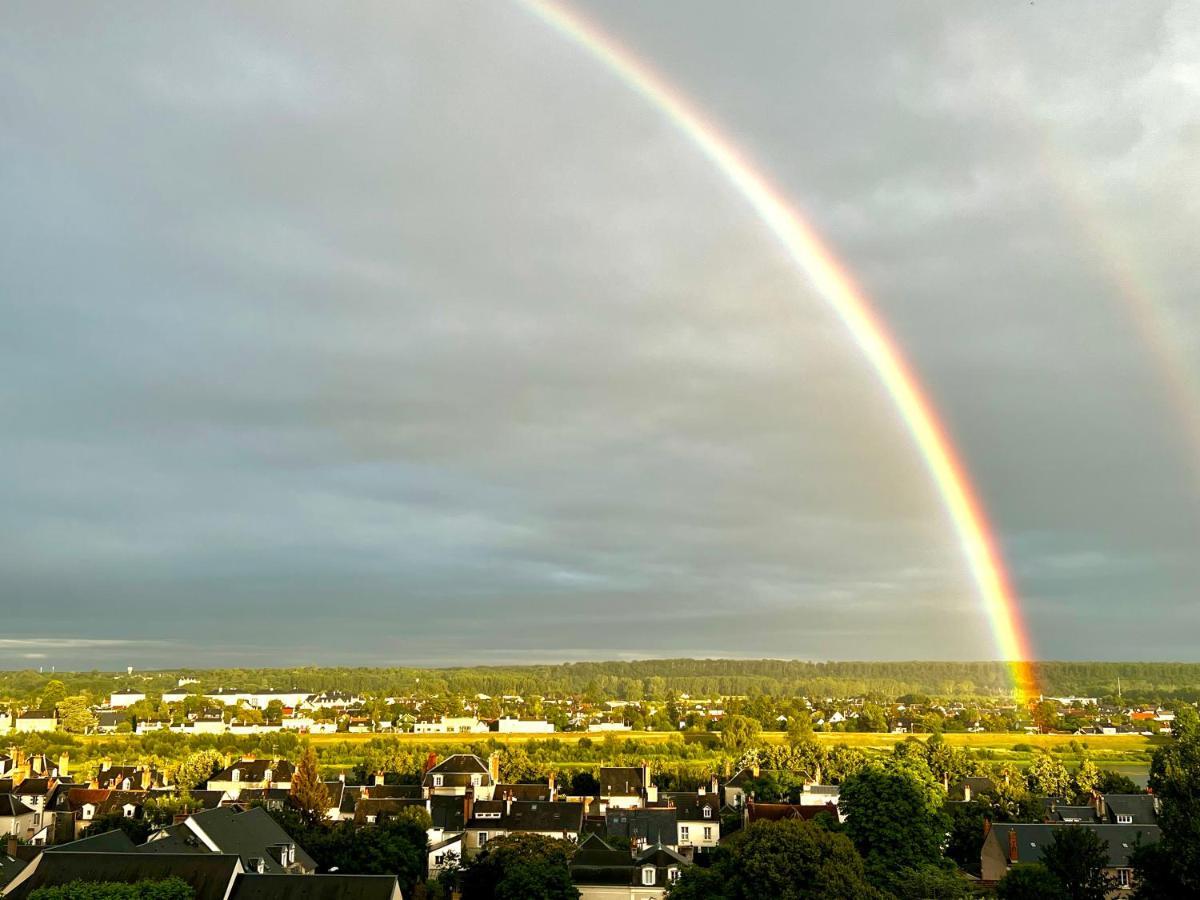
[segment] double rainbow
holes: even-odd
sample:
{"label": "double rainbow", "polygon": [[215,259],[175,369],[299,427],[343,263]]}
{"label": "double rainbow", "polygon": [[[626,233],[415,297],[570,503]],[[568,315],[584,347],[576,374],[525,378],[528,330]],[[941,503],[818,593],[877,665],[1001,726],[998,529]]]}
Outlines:
{"label": "double rainbow", "polygon": [[981,502],[972,489],[970,477],[925,391],[885,326],[853,279],[801,215],[731,141],[656,73],[594,25],[552,0],[522,0],[522,5],[564,37],[579,45],[661,112],[701,151],[741,194],[841,321],[876,373],[915,442],[958,537],[978,591],[999,657],[1009,664],[1018,701],[1023,701],[1037,690],[1019,606]]}

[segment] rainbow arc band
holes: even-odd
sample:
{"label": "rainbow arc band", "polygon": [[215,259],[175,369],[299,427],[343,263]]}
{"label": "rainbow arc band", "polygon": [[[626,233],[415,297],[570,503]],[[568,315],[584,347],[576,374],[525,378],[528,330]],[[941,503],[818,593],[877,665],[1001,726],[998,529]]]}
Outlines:
{"label": "rainbow arc band", "polygon": [[1018,603],[982,505],[972,489],[969,474],[917,377],[862,291],[804,218],[735,145],[660,76],[596,26],[563,5],[549,0],[518,0],[521,5],[554,30],[583,49],[668,118],[742,195],[814,288],[842,322],[876,374],[918,448],[957,535],[976,586],[999,657],[1009,664],[1017,700],[1024,703],[1038,692]]}

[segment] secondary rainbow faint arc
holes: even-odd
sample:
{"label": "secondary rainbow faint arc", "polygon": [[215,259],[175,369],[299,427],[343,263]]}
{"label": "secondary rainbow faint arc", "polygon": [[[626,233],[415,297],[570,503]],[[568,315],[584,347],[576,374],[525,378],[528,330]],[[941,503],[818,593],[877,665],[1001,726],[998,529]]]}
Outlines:
{"label": "secondary rainbow faint arc", "polygon": [[544,0],[518,0],[523,7],[588,52],[666,116],[702,151],[747,201],[843,323],[878,376],[917,445],[955,529],[978,590],[999,656],[1010,665],[1017,694],[1024,699],[1036,689],[1027,636],[1022,621],[1020,609],[981,503],[975,495],[967,473],[945,429],[903,355],[860,289],[802,216],[745,157],[742,152],[662,78],[597,27],[562,5]]}

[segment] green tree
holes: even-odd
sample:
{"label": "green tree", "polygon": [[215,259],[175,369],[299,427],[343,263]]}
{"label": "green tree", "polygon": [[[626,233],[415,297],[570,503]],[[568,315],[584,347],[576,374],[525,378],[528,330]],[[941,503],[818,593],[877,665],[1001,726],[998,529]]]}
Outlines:
{"label": "green tree", "polygon": [[1032,792],[1049,797],[1067,797],[1071,794],[1072,784],[1070,774],[1062,762],[1048,753],[1043,752],[1038,754],[1032,761],[1026,774],[1029,787]]}
{"label": "green tree", "polygon": [[43,709],[54,709],[67,695],[67,689],[66,685],[62,680],[56,679],[49,679],[40,691],[40,704]]}
{"label": "green tree", "polygon": [[927,787],[911,775],[901,772],[887,772],[875,767],[869,767],[842,783],[840,794],[840,809],[846,816],[845,831],[864,858],[869,879],[879,888],[900,894],[913,871],[942,865],[941,845],[947,831],[947,821],[933,801]]}
{"label": "green tree", "polygon": [[214,749],[206,749],[191,753],[184,757],[175,768],[173,775],[174,784],[179,791],[184,792],[201,788],[213,775],[224,767],[224,756]]}
{"label": "green tree", "polygon": [[1079,797],[1087,798],[1096,790],[1100,780],[1100,773],[1094,763],[1088,758],[1084,758],[1072,778],[1075,794]]}
{"label": "green tree", "polygon": [[65,885],[41,887],[29,894],[29,900],[193,900],[195,894],[191,886],[180,878],[172,877],[162,880],[145,880],[133,883],[73,881]]}
{"label": "green tree", "polygon": [[886,716],[882,708],[874,704],[864,704],[857,721],[857,730],[863,732],[884,733],[888,731],[888,725]]}
{"label": "green tree", "polygon": [[92,713],[86,698],[80,694],[63,698],[58,704],[58,711],[62,729],[68,733],[81,734],[89,732],[97,723],[97,717]]}
{"label": "green tree", "polygon": [[571,841],[553,839],[534,834],[515,834],[490,840],[481,851],[462,868],[460,881],[464,900],[577,900],[579,893],[570,879],[569,864],[576,847]]}
{"label": "green tree", "polygon": [[291,786],[291,799],[292,805],[313,821],[320,821],[325,817],[331,805],[331,801],[326,787],[320,776],[316,752],[311,743],[306,743],[302,755],[293,775]]}
{"label": "green tree", "polygon": [[1041,863],[1062,885],[1065,897],[1075,900],[1103,900],[1115,886],[1115,881],[1104,873],[1109,861],[1108,844],[1092,830],[1076,826],[1056,829],[1052,841],[1042,849]]}
{"label": "green tree", "polygon": [[1064,900],[1067,896],[1061,882],[1041,863],[1014,865],[996,886],[996,897],[1000,900]]}
{"label": "green tree", "polygon": [[725,751],[735,757],[739,757],[754,746],[758,741],[761,731],[761,725],[757,720],[741,715],[732,715],[725,718],[721,732],[721,742]]}
{"label": "green tree", "polygon": [[1032,712],[1033,722],[1043,734],[1054,731],[1058,727],[1060,720],[1060,707],[1057,702],[1048,700],[1037,703]]}
{"label": "green tree", "polygon": [[1126,794],[1143,793],[1142,789],[1133,781],[1123,774],[1112,770],[1101,770],[1095,788],[1101,794]]}
{"label": "green tree", "polygon": [[719,851],[713,865],[707,869],[697,866],[684,869],[679,882],[668,892],[671,900],[797,900],[810,897],[831,898],[835,900],[865,900],[882,896],[867,882],[863,861],[848,838],[840,834],[831,833],[811,822],[800,820],[785,820],[778,822],[757,822],[750,826],[726,849]]}
{"label": "green tree", "polygon": [[1138,895],[1145,898],[1200,896],[1200,718],[1193,707],[1185,706],[1177,711],[1171,743],[1155,751],[1151,764],[1149,786],[1161,801],[1159,816],[1160,838],[1158,842],[1136,848],[1132,862],[1137,873]]}

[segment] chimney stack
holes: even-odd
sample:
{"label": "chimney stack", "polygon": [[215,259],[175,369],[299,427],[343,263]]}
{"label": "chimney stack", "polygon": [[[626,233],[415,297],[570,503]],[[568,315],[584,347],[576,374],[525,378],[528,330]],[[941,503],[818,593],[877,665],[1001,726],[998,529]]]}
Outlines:
{"label": "chimney stack", "polygon": [[1014,827],[1010,827],[1008,834],[1009,852],[1009,859],[1011,863],[1017,863],[1019,858],[1017,833]]}
{"label": "chimney stack", "polygon": [[969,783],[964,781],[963,788],[964,802],[970,802],[972,798],[972,792],[971,787]]}
{"label": "chimney stack", "polygon": [[65,779],[69,773],[69,753],[64,751],[60,756],[58,766],[58,779]]}
{"label": "chimney stack", "polygon": [[488,756],[488,770],[493,784],[499,783],[500,779],[500,757],[498,752],[494,752]]}
{"label": "chimney stack", "polygon": [[504,793],[505,815],[508,816],[511,812],[511,808],[513,800],[513,795],[511,790],[506,790]]}
{"label": "chimney stack", "polygon": [[7,837],[6,848],[6,853],[11,858],[16,858],[18,844],[18,840],[16,834],[11,834]]}
{"label": "chimney stack", "polygon": [[472,818],[474,803],[474,786],[468,785],[464,794],[463,801],[463,814],[464,826]]}
{"label": "chimney stack", "polygon": [[384,785],[385,780],[385,776],[383,772],[376,772],[373,777],[374,785],[376,786],[380,786]]}

